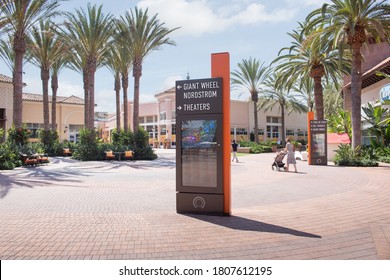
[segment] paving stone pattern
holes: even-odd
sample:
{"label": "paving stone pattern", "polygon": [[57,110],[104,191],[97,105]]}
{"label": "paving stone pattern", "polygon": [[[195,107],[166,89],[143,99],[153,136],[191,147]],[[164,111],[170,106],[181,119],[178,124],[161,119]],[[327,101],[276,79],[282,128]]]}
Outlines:
{"label": "paving stone pattern", "polygon": [[154,161],[79,162],[68,158],[51,158],[51,163],[46,166],[19,168],[12,171],[0,171],[0,259],[181,259],[371,259],[390,259],[390,165],[373,168],[361,168],[326,166],[308,166],[307,162],[298,161],[299,173],[271,171],[273,154],[248,155],[240,157],[241,162],[232,164],[232,215],[228,217],[177,214],[175,202],[175,155],[173,150],[156,150],[160,158]]}

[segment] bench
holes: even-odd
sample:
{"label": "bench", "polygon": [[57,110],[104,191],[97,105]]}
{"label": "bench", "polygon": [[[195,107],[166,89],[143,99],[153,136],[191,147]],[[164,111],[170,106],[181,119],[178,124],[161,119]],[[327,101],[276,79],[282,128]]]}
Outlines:
{"label": "bench", "polygon": [[22,153],[20,153],[22,164],[24,166],[34,166],[38,165],[38,159],[34,157],[32,157],[26,154]]}
{"label": "bench", "polygon": [[125,160],[128,160],[133,159],[134,154],[133,151],[126,151],[125,150],[124,155]]}
{"label": "bench", "polygon": [[72,153],[69,148],[63,148],[63,156],[72,156]]}
{"label": "bench", "polygon": [[251,147],[238,147],[238,150],[237,151],[241,153],[250,153]]}
{"label": "bench", "polygon": [[108,160],[114,160],[115,158],[115,156],[113,152],[111,151],[105,151],[105,159]]}

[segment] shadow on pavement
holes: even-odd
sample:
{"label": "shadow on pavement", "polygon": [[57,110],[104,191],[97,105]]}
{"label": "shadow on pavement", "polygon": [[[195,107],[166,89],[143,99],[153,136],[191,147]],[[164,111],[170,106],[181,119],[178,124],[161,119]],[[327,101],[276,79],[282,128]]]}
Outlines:
{"label": "shadow on pavement", "polygon": [[188,214],[189,217],[214,224],[232,229],[240,230],[275,233],[286,234],[303,237],[314,238],[322,238],[321,236],[309,233],[288,228],[271,224],[265,223],[258,221],[246,218],[235,216],[230,216],[226,217],[218,216],[196,215]]}

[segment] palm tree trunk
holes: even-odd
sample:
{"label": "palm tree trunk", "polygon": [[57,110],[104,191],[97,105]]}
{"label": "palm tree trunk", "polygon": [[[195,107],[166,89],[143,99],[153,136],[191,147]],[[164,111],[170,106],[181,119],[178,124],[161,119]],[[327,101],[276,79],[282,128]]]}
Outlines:
{"label": "palm tree trunk", "polygon": [[26,44],[25,39],[14,36],[14,43],[13,47],[15,54],[15,64],[13,76],[13,125],[17,128],[22,128],[22,117],[23,105],[22,101],[23,97],[23,58],[26,51]]}
{"label": "palm tree trunk", "polygon": [[285,130],[285,106],[284,104],[280,104],[281,110],[281,128],[282,132],[281,130],[282,136],[282,146],[286,145],[285,144],[286,135]]}
{"label": "palm tree trunk", "polygon": [[134,100],[133,119],[133,131],[134,133],[138,132],[139,120],[139,97],[140,83],[140,79],[142,75],[142,64],[140,61],[139,63],[135,62],[133,65],[134,88]]}
{"label": "palm tree trunk", "polygon": [[50,129],[50,124],[49,105],[49,100],[48,87],[50,75],[48,69],[41,68],[41,75],[43,94],[43,113],[44,127],[44,131],[49,131]]}
{"label": "palm tree trunk", "polygon": [[255,142],[258,143],[259,143],[258,128],[258,116],[257,111],[258,113],[257,108],[257,101],[255,101],[253,102],[254,106],[254,126],[255,124],[254,130]]}
{"label": "palm tree trunk", "polygon": [[121,127],[121,123],[120,106],[120,88],[121,90],[120,83],[120,76],[118,72],[117,72],[115,76],[115,84],[114,86],[116,94],[116,125],[117,131],[120,131]]}
{"label": "palm tree trunk", "polygon": [[89,113],[88,111],[89,124],[88,128],[92,130],[94,129],[94,118],[95,120],[94,111],[95,107],[94,96],[94,87],[95,77],[96,67],[96,63],[92,61],[91,63],[90,61],[88,68],[89,72],[88,76],[89,84],[89,109],[88,107]]}
{"label": "palm tree trunk", "polygon": [[351,118],[352,122],[352,147],[355,148],[361,145],[361,87],[362,83],[361,70],[362,61],[361,50],[361,44],[358,42],[352,44],[352,59],[351,80],[351,84],[352,106],[352,114]]}
{"label": "palm tree trunk", "polygon": [[83,74],[84,92],[84,128],[88,128],[89,126],[89,109],[88,111],[89,105],[89,86],[88,72],[86,68],[83,69]]}
{"label": "palm tree trunk", "polygon": [[127,93],[128,87],[128,75],[126,75],[122,74],[122,81],[123,95],[124,113],[124,130],[126,133],[129,129],[128,109],[128,91]]}
{"label": "palm tree trunk", "polygon": [[322,120],[324,119],[324,115],[323,96],[323,90],[321,82],[321,76],[316,76],[312,79],[314,79],[314,95],[316,110],[316,119],[318,120]]}
{"label": "palm tree trunk", "polygon": [[57,99],[58,81],[58,77],[56,73],[53,73],[51,80],[52,96],[52,123],[51,128],[53,132],[56,131],[57,128],[56,123],[56,105]]}

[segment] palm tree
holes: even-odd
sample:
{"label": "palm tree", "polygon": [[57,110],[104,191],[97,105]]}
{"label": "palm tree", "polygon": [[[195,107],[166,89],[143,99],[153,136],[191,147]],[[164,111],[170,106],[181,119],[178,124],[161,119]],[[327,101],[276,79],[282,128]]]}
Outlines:
{"label": "palm tree", "polygon": [[102,11],[102,5],[98,7],[89,3],[87,7],[87,11],[81,8],[73,13],[66,13],[67,19],[65,23],[65,30],[63,30],[65,40],[71,49],[73,49],[72,58],[72,67],[83,73],[83,77],[85,96],[85,128],[92,130],[94,129],[94,108],[95,104],[94,100],[95,86],[95,73],[98,67],[102,66],[103,58],[111,47],[110,41],[112,33],[113,19],[112,14],[104,15]]}
{"label": "palm tree", "polygon": [[[63,52],[63,43],[58,37],[54,30],[54,23],[47,21],[40,21],[38,26],[33,26],[27,41],[28,45],[29,61],[36,66],[40,68],[41,72],[41,76],[43,93],[43,108],[44,130],[48,132],[50,128],[49,109],[49,88],[50,70],[54,62],[64,55]],[[55,119],[52,120],[55,124]]]}
{"label": "palm tree", "polygon": [[330,116],[338,113],[339,109],[343,109],[343,99],[340,93],[341,89],[340,88],[340,83],[336,84],[331,83],[324,86],[324,112],[325,116]]}
{"label": "palm tree", "polygon": [[300,94],[300,96],[304,99],[307,104],[308,109],[310,112],[314,111],[314,82],[312,78],[308,77],[300,77],[300,78],[292,87],[293,91],[294,91]]}
{"label": "palm tree", "polygon": [[279,107],[281,115],[282,144],[283,146],[285,143],[286,136],[285,131],[285,113],[291,114],[293,112],[303,113],[308,111],[307,106],[303,104],[292,94],[286,89],[285,85],[280,83],[278,77],[279,73],[274,72],[273,74],[268,76],[265,82],[265,89],[260,93],[259,109],[264,109],[264,111],[272,110],[275,106]]}
{"label": "palm tree", "polygon": [[13,36],[13,49],[15,53],[15,63],[13,77],[14,84],[13,95],[13,124],[18,128],[22,126],[22,115],[23,63],[23,58],[26,52],[26,40],[28,31],[36,24],[38,20],[45,20],[57,14],[56,8],[60,5],[61,0],[2,0],[1,11],[1,16],[0,20],[1,24],[5,26],[3,31],[7,32]]}
{"label": "palm tree", "polygon": [[238,88],[244,90],[245,92],[249,92],[251,100],[253,103],[255,128],[254,126],[255,142],[257,143],[259,142],[258,131],[258,114],[257,116],[258,108],[257,103],[259,94],[263,89],[264,83],[266,79],[270,72],[270,68],[266,66],[258,60],[253,58],[249,58],[249,60],[245,59],[238,63],[239,70],[234,70],[231,74],[231,81],[233,88]]}
{"label": "palm tree", "polygon": [[[121,128],[121,123],[120,102],[120,91],[121,87],[120,70],[121,59],[120,58],[119,49],[117,45],[115,45],[108,53],[107,55],[104,63],[107,68],[111,71],[114,76],[114,88],[116,95],[116,126],[118,132]],[[126,109],[126,106],[124,106],[124,109]]]}
{"label": "palm tree", "polygon": [[346,43],[352,50],[351,84],[352,106],[352,147],[356,148],[361,145],[362,138],[361,135],[361,93],[362,75],[361,71],[362,59],[361,50],[363,45],[369,41],[389,41],[390,25],[390,6],[387,0],[356,0],[352,1],[348,0],[332,0],[330,4],[324,4],[321,8],[314,11],[307,17],[314,22],[319,21],[327,23],[323,33],[328,37],[332,36],[333,47],[344,48]]}
{"label": "palm tree", "polygon": [[15,60],[14,52],[12,46],[12,37],[8,36],[8,38],[7,39],[1,38],[0,41],[0,59],[2,59],[5,63],[9,70],[13,73],[15,71],[13,71],[15,64],[14,62]]}
{"label": "palm tree", "polygon": [[128,92],[129,76],[131,67],[133,63],[133,54],[128,50],[127,46],[128,42],[127,40],[127,36],[120,36],[124,33],[120,30],[123,28],[122,22],[117,21],[117,26],[119,31],[115,35],[116,42],[118,46],[117,45],[118,63],[118,68],[121,75],[122,86],[123,94],[123,101],[124,123],[124,130],[126,133],[129,129],[128,96]]}
{"label": "palm tree", "polygon": [[[63,53],[63,55],[57,58],[57,60],[52,64],[51,69],[51,78],[52,100],[52,131],[57,131],[56,118],[57,113],[56,108],[57,99],[58,81],[58,76],[63,69],[65,68],[68,63],[68,59],[67,55]],[[67,45],[63,44],[64,52]]]}
{"label": "palm tree", "polygon": [[[307,77],[311,77],[314,81],[314,96],[316,113],[316,117],[319,121],[324,119],[323,104],[323,96],[322,77],[325,77],[327,81],[331,79],[336,82],[341,72],[348,72],[348,60],[344,57],[340,57],[338,50],[330,50],[324,38],[320,36],[307,38],[312,34],[318,32],[318,28],[309,27],[307,23],[299,23],[299,29],[287,34],[293,39],[291,47],[283,48],[280,50],[279,55],[272,63],[279,63],[274,69],[282,73],[278,78],[289,90],[297,80]],[[283,51],[288,51],[288,54],[280,55]]]}
{"label": "palm tree", "polygon": [[175,43],[167,36],[178,28],[170,29],[164,27],[164,23],[161,23],[157,18],[157,14],[151,17],[148,14],[148,8],[144,11],[135,7],[135,9],[126,12],[124,16],[121,16],[119,26],[124,37],[127,41],[126,45],[132,57],[132,61],[134,82],[134,94],[133,129],[134,133],[138,131],[139,121],[139,103],[140,81],[142,74],[142,65],[145,57],[153,51],[160,49],[160,47],[166,44],[171,45],[175,45]]}

